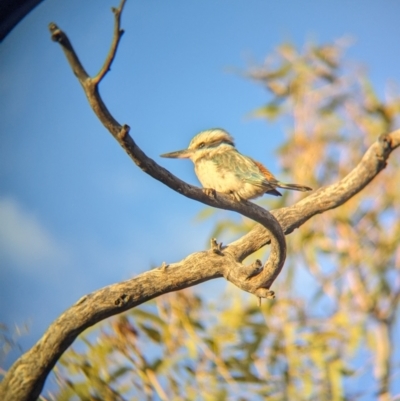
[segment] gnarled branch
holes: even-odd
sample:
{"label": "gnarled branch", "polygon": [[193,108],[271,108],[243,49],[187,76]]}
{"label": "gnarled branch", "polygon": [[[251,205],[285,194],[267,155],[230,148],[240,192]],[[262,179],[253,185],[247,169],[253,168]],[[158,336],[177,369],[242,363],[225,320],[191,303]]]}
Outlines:
{"label": "gnarled branch", "polygon": [[[186,288],[219,277],[232,278],[232,274],[243,269],[241,260],[270,241],[268,232],[261,226],[255,226],[251,232],[222,249],[222,255],[213,249],[192,254],[179,262],[168,265],[164,264],[158,268],[146,272],[132,279],[105,287],[85,296],[52,323],[40,341],[30,350],[15,362],[0,385],[0,400],[35,400],[40,392],[48,374],[62,354],[81,332],[92,325],[108,317],[127,310],[162,294]],[[358,165],[344,178],[337,183],[321,189],[314,194],[292,206],[272,211],[285,233],[289,234],[314,215],[339,206],[363,189],[383,168],[392,151],[400,146],[400,129],[379,138],[368,150]]]}
{"label": "gnarled branch", "polygon": [[260,269],[236,265],[234,269],[230,269],[230,274],[221,274],[240,288],[262,298],[271,296],[269,288],[282,269],[286,256],[286,244],[284,234],[279,224],[270,212],[250,202],[238,202],[226,195],[219,193],[214,196],[210,196],[200,189],[183,182],[146,155],[138,146],[130,135],[128,126],[119,124],[110,113],[102,99],[98,90],[98,85],[114,58],[121,34],[120,23],[120,14],[126,1],[122,0],[119,8],[114,10],[115,18],[114,38],[107,60],[99,74],[93,78],[88,76],[66,34],[53,23],[49,25],[52,39],[60,44],[72,69],[82,86],[92,108],[100,120],[124,149],[133,161],[145,172],[181,194],[213,207],[235,211],[258,222],[270,233],[271,243],[271,252],[264,269]]}
{"label": "gnarled branch", "polygon": [[[289,234],[313,216],[341,205],[364,188],[384,167],[392,151],[400,145],[400,130],[381,136],[368,150],[358,165],[345,177],[337,183],[320,189],[296,204],[292,206],[269,212],[249,202],[238,203],[220,193],[215,197],[209,197],[200,189],[184,183],[144,154],[129,134],[129,127],[120,125],[107,109],[98,92],[98,85],[109,69],[114,58],[122,32],[120,28],[120,16],[125,0],[114,10],[115,20],[114,38],[110,52],[100,72],[93,78],[88,76],[66,35],[54,24],[50,24],[51,37],[60,43],[73,70],[83,88],[91,106],[101,121],[137,165],[144,171],[183,195],[211,206],[235,211],[261,223],[245,236],[223,248],[214,241],[210,250],[192,254],[179,262],[161,266],[129,280],[108,286],[85,296],[52,323],[42,338],[26,353],[14,363],[0,385],[0,400],[36,400],[48,374],[62,354],[85,329],[108,317],[127,310],[162,294],[186,288],[214,278],[224,277],[239,287],[260,297],[271,297],[269,288],[281,270],[286,254],[284,234]],[[245,267],[241,262],[249,255],[270,242],[272,247],[270,257],[264,268],[258,263]]]}

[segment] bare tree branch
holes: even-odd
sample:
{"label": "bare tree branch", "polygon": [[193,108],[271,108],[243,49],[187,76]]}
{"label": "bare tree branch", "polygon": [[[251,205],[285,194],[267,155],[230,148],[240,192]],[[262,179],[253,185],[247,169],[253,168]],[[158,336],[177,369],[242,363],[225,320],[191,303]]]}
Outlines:
{"label": "bare tree branch", "polygon": [[115,19],[113,41],[109,53],[106,58],[104,64],[99,72],[92,80],[97,84],[101,82],[101,81],[110,69],[113,61],[115,57],[118,46],[121,38],[124,32],[120,27],[120,19],[123,8],[125,4],[126,0],[122,0],[120,6],[117,8],[113,8],[112,10],[114,14]]}
{"label": "bare tree branch", "polygon": [[263,298],[272,296],[269,288],[281,270],[286,256],[286,246],[285,237],[279,224],[270,212],[250,202],[237,202],[231,197],[218,193],[214,196],[209,196],[202,190],[180,180],[147,156],[137,145],[129,134],[129,127],[118,123],[110,113],[103,101],[98,90],[99,77],[109,66],[115,54],[120,36],[120,14],[126,1],[121,1],[119,8],[115,10],[115,20],[114,39],[105,66],[99,74],[94,78],[89,77],[85,71],[66,34],[53,23],[49,25],[52,39],[60,44],[72,69],[81,84],[93,110],[104,125],[125,150],[134,162],[145,172],[181,194],[214,207],[235,211],[260,223],[268,231],[272,234],[271,249],[270,256],[264,268],[257,264],[232,270],[227,279],[242,289]]}
{"label": "bare tree branch", "polygon": [[[180,290],[216,278],[223,277],[232,281],[232,276],[244,270],[240,260],[255,250],[254,241],[260,248],[269,241],[269,234],[262,226],[256,226],[251,232],[240,239],[228,245],[221,254],[213,249],[192,254],[179,262],[168,265],[164,264],[158,268],[144,273],[132,279],[103,288],[85,296],[52,323],[40,341],[30,350],[15,362],[0,385],[0,400],[35,400],[40,393],[46,377],[58,359],[79,334],[92,325],[108,317],[127,310],[165,293]],[[400,129],[379,138],[368,150],[358,165],[341,181],[318,191],[313,195],[292,206],[272,211],[287,235],[314,215],[339,206],[360,191],[381,171],[392,151],[400,146]],[[314,202],[306,201],[314,196]],[[337,197],[335,190],[340,193]]]}
{"label": "bare tree branch", "polygon": [[[79,60],[66,35],[53,23],[49,26],[53,40],[59,42],[95,113],[136,164],[145,172],[181,194],[211,206],[238,212],[260,223],[251,232],[224,248],[213,240],[211,250],[191,254],[179,263],[166,264],[126,281],[108,286],[85,296],[52,323],[42,338],[26,353],[14,363],[0,385],[0,400],[37,400],[48,374],[62,354],[85,329],[108,317],[125,311],[160,295],[192,286],[208,280],[223,277],[239,287],[260,297],[271,297],[270,287],[282,268],[286,254],[285,234],[291,233],[314,215],[338,207],[360,191],[386,166],[386,162],[392,151],[400,145],[400,130],[382,136],[368,150],[358,165],[339,182],[320,189],[310,196],[292,206],[269,212],[250,202],[236,202],[227,196],[217,193],[215,197],[208,196],[200,189],[187,184],[174,176],[145,155],[129,134],[129,127],[120,125],[107,109],[98,92],[98,85],[109,69],[115,55],[121,35],[120,16],[125,1],[114,11],[116,20],[111,50],[102,68],[95,78],[89,77]],[[271,246],[270,257],[263,269],[258,261],[250,266],[243,266],[241,262],[249,255],[270,242]]]}

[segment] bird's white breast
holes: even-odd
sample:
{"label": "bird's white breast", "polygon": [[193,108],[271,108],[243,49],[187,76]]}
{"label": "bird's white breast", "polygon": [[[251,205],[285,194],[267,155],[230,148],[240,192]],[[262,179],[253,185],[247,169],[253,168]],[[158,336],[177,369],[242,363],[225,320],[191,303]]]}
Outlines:
{"label": "bird's white breast", "polygon": [[237,198],[250,199],[263,195],[265,191],[263,188],[251,184],[240,179],[237,174],[227,167],[219,165],[218,166],[211,160],[207,158],[201,158],[195,162],[195,171],[198,178],[204,188],[211,188],[219,192],[235,195]]}

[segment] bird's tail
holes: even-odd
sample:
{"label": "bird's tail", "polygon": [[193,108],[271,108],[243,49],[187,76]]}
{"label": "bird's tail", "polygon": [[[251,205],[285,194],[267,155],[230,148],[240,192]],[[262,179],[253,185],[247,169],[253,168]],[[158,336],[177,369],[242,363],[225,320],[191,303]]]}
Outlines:
{"label": "bird's tail", "polygon": [[277,185],[277,187],[287,189],[301,191],[303,192],[310,191],[313,189],[309,187],[296,184],[288,184],[280,182],[278,182]]}

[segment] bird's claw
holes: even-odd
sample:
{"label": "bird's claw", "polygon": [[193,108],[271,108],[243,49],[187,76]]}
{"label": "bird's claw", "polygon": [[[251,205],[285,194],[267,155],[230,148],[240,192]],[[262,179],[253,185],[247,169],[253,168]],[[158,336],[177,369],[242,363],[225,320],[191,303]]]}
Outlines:
{"label": "bird's claw", "polygon": [[203,193],[204,193],[209,197],[215,199],[216,197],[216,193],[215,189],[211,188],[203,188]]}

